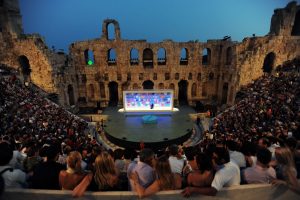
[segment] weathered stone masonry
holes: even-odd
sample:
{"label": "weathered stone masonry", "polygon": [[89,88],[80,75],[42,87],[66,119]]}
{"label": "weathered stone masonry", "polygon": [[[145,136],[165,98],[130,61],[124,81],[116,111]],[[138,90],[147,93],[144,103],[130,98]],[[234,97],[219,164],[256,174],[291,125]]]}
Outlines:
{"label": "weathered stone masonry", "polygon": [[[264,71],[271,72],[279,65],[286,61],[300,56],[300,6],[292,2],[282,9],[276,9],[272,17],[270,31],[266,36],[245,38],[242,42],[234,42],[229,38],[204,42],[193,41],[185,42],[175,42],[171,40],[166,40],[156,43],[150,43],[145,40],[125,40],[121,38],[121,31],[118,22],[112,19],[105,20],[102,25],[102,34],[100,38],[86,41],[76,41],[69,46],[69,55],[55,52],[47,48],[42,38],[38,35],[23,35],[21,19],[17,0],[10,1],[3,0],[0,17],[1,26],[0,43],[0,62],[16,68],[21,72],[27,59],[31,70],[30,75],[31,81],[48,92],[58,94],[60,103],[65,106],[75,105],[82,107],[103,107],[116,104],[122,104],[122,91],[137,89],[174,89],[175,99],[175,105],[179,103],[188,103],[193,106],[198,100],[205,104],[217,103],[230,105],[234,103],[235,95],[240,87],[263,75]],[[114,38],[109,38],[108,26],[114,26]],[[88,64],[89,60],[93,62]]]}

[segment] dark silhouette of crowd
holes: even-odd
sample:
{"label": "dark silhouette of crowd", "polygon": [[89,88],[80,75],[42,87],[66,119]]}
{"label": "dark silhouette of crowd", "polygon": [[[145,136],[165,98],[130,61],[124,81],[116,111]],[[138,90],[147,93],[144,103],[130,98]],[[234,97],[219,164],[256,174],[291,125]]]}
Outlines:
{"label": "dark silhouette of crowd", "polygon": [[71,190],[74,197],[83,196],[85,191],[136,191],[139,197],[149,196],[163,190],[183,189],[181,194],[186,197],[196,194],[215,195],[223,188],[242,184],[263,183],[277,185],[284,185],[300,195],[300,186],[298,180],[300,173],[300,75],[296,67],[288,70],[279,70],[273,75],[269,74],[261,77],[242,89],[244,96],[237,99],[237,103],[212,119],[211,129],[204,133],[201,142],[195,146],[184,147],[174,144],[160,151],[155,152],[146,146],[139,150],[133,149],[117,149],[113,151],[103,147],[89,133],[86,122],[46,99],[40,96],[39,92],[23,85],[13,73],[8,75],[0,75],[0,132],[1,136],[0,151],[0,169],[6,188],[23,188]]}

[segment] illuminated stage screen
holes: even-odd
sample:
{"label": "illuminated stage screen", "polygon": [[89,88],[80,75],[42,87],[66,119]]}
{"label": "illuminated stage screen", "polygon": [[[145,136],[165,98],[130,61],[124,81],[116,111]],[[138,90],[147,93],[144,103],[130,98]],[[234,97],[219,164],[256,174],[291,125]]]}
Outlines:
{"label": "illuminated stage screen", "polygon": [[165,111],[172,111],[173,109],[173,90],[145,90],[143,91],[123,91],[124,111],[127,112],[146,112]]}

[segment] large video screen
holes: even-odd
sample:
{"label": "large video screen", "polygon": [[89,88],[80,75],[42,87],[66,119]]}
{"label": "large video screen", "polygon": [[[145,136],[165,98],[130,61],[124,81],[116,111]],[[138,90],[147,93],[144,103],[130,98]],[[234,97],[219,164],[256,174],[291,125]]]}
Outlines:
{"label": "large video screen", "polygon": [[146,90],[142,91],[123,91],[123,95],[124,109],[125,112],[136,112],[167,111],[172,111],[173,109],[173,90]]}

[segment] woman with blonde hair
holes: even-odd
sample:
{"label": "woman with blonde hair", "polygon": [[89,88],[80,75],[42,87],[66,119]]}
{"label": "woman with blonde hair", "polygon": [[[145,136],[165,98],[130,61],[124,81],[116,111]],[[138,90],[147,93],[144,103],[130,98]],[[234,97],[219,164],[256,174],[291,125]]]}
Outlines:
{"label": "woman with blonde hair", "polygon": [[273,185],[279,185],[281,184],[286,185],[293,191],[299,194],[300,194],[300,185],[297,179],[297,172],[295,166],[294,158],[292,153],[288,147],[280,147],[275,149],[275,155],[277,163],[276,170],[277,179],[273,181],[272,182]]}
{"label": "woman with blonde hair", "polygon": [[107,152],[104,152],[99,155],[96,158],[94,165],[94,176],[89,186],[88,190],[95,191],[111,191],[118,190],[118,173],[114,163],[114,161],[111,155]]}
{"label": "woman with blonde hair", "polygon": [[65,190],[73,190],[82,180],[86,175],[82,169],[81,166],[81,162],[82,158],[80,153],[77,151],[74,151],[70,152],[66,160],[67,164],[67,170],[64,170],[60,171],[59,178],[59,183],[62,189]]}
{"label": "woman with blonde hair", "polygon": [[136,173],[132,173],[131,178],[133,180],[135,187],[137,193],[140,198],[154,194],[159,191],[166,190],[171,190],[180,189],[181,187],[181,178],[180,174],[172,173],[168,158],[166,155],[159,157],[155,165],[155,170],[157,178],[149,187],[145,188],[142,187],[139,183],[138,174]]}

